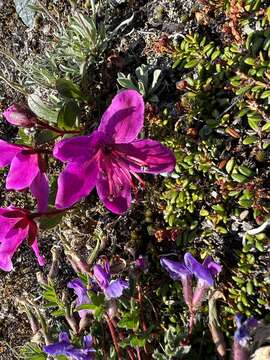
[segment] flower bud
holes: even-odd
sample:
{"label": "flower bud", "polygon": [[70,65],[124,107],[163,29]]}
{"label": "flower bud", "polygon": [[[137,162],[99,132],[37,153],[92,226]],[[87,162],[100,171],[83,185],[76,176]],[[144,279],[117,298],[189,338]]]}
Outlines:
{"label": "flower bud", "polygon": [[111,320],[112,319],[117,315],[117,305],[115,299],[112,299],[108,302],[107,307],[107,314]]}
{"label": "flower bud", "polygon": [[22,105],[14,104],[13,104],[4,111],[3,114],[6,119],[10,124],[18,126],[18,127],[29,128],[33,127],[36,123],[36,116],[26,107]]}

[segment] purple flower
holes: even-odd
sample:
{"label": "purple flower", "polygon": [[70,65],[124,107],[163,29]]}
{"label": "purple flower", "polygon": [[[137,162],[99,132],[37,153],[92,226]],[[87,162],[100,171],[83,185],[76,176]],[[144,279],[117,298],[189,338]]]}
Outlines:
{"label": "purple flower", "polygon": [[[73,289],[76,295],[77,295],[76,304],[77,307],[84,304],[89,304],[92,302],[91,301],[87,293],[87,289],[83,282],[79,278],[75,278],[77,279],[74,279],[67,284],[68,288],[69,288]],[[87,315],[92,313],[92,311],[90,310],[83,309],[78,311],[80,318],[85,318]]]}
{"label": "purple flower", "polygon": [[234,338],[242,347],[246,347],[248,344],[249,339],[250,341],[250,334],[253,328],[256,328],[258,325],[258,321],[253,317],[249,318],[245,320],[241,314],[239,314],[235,316],[236,326],[237,328],[234,334]]}
{"label": "purple flower", "polygon": [[48,204],[49,190],[48,178],[45,172],[45,168],[44,159],[33,149],[27,146],[10,144],[0,139],[0,167],[5,167],[10,165],[10,169],[6,181],[6,190],[22,190],[29,188],[34,197],[36,197],[38,205],[38,210],[41,212],[46,212]]}
{"label": "purple flower", "polygon": [[37,234],[38,230],[37,225],[33,219],[31,219],[30,213],[26,210],[18,208],[12,207],[7,208],[0,208],[0,268],[5,271],[10,271],[13,269],[12,258],[13,255],[24,240],[27,239],[29,244],[32,248],[37,258],[39,265],[43,266],[45,264],[45,260],[39,253],[38,245],[37,240]]}
{"label": "purple flower", "polygon": [[208,284],[208,286],[212,286],[214,282],[214,276],[221,271],[221,266],[213,261],[211,256],[208,256],[204,261],[202,265],[189,253],[184,254],[184,263],[180,262],[173,261],[166,258],[162,257],[160,261],[162,266],[168,271],[173,280],[181,280],[182,277],[191,276],[193,275],[200,280]]}
{"label": "purple flower", "polygon": [[107,299],[119,298],[122,294],[124,290],[128,288],[129,286],[128,282],[121,279],[114,280],[110,281],[111,276],[110,271],[110,266],[108,260],[106,260],[103,265],[97,264],[93,267],[93,270],[94,276],[99,286],[102,290],[104,294]]}
{"label": "purple flower", "polygon": [[7,121],[13,125],[15,125],[19,127],[28,128],[33,127],[36,123],[36,116],[26,107],[22,105],[17,104],[13,104],[4,111],[3,114]]}
{"label": "purple flower", "polygon": [[251,337],[250,335],[253,328],[257,328],[258,322],[254,317],[248,318],[250,319],[245,320],[241,314],[239,314],[235,316],[236,326],[237,328],[234,334],[233,353],[233,359],[236,360],[248,360],[249,358],[248,342],[250,341]]}
{"label": "purple flower", "polygon": [[139,270],[143,271],[147,271],[149,266],[148,260],[147,256],[144,256],[140,255],[135,261],[135,267]]}
{"label": "purple flower", "polygon": [[88,136],[81,136],[62,140],[55,145],[54,156],[67,164],[64,170],[58,178],[58,190],[56,198],[56,207],[61,209],[69,207],[90,193],[95,186],[100,199],[109,210],[117,214],[123,214],[131,205],[131,188],[136,190],[132,176],[141,182],[143,182],[137,173],[147,173],[156,174],[173,171],[175,164],[175,158],[172,152],[158,142],[150,139],[139,140],[138,136],[143,126],[144,116],[144,104],[142,96],[134,90],[126,90],[117,94],[103,116],[98,129]]}
{"label": "purple flower", "polygon": [[83,348],[79,348],[73,345],[70,341],[68,334],[65,332],[61,332],[59,335],[59,342],[45,346],[43,347],[43,351],[48,354],[53,356],[60,355],[66,355],[69,359],[80,360],[95,360],[95,351],[92,347],[92,336],[90,335],[84,336]]}
{"label": "purple flower", "polygon": [[[204,261],[202,265],[189,253],[184,254],[184,263],[170,260],[164,257],[163,256],[160,260],[161,265],[169,272],[170,277],[174,280],[181,280],[183,287],[183,292],[185,301],[188,306],[194,308],[199,306],[203,298],[208,287],[213,285],[214,281],[214,276],[221,271],[221,266],[217,263],[214,262],[211,256],[208,256]],[[192,289],[192,274],[198,279],[198,283],[194,295]]]}

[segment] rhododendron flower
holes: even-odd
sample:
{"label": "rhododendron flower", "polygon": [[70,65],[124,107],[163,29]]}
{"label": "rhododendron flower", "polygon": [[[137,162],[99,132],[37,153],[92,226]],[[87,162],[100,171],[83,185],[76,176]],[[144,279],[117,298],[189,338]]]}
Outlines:
{"label": "rhododendron flower", "polygon": [[72,344],[67,333],[62,331],[59,335],[59,342],[45,346],[43,347],[43,351],[48,354],[55,356],[60,355],[64,355],[73,360],[95,360],[95,351],[92,346],[92,336],[90,335],[84,336],[83,341],[83,348],[79,348]]}
{"label": "rhododendron flower", "polygon": [[175,164],[175,158],[172,152],[158,142],[150,139],[137,139],[143,126],[144,116],[144,104],[142,96],[134,90],[126,90],[117,94],[103,116],[98,129],[88,136],[81,136],[65,139],[56,144],[54,150],[54,156],[67,164],[64,170],[58,178],[58,190],[56,198],[56,207],[61,209],[69,207],[90,193],[95,186],[100,199],[109,210],[117,214],[123,214],[131,205],[131,188],[135,189],[133,177],[143,183],[138,173],[158,174],[173,171]]}
{"label": "rhododendron flower", "polygon": [[19,127],[28,128],[33,127],[36,123],[36,117],[30,110],[30,109],[22,105],[17,104],[13,104],[4,111],[3,114],[7,121],[13,125],[15,125]]}
{"label": "rhododendron flower", "polygon": [[37,199],[38,209],[41,212],[47,212],[49,189],[49,185],[47,176],[45,172],[45,166],[44,161],[40,154],[33,149],[23,145],[8,144],[6,141],[0,140],[0,167],[5,167],[10,165],[10,169],[6,181],[6,189],[11,190],[22,190],[29,188],[34,197]]}
{"label": "rhododendron flower", "polygon": [[97,264],[93,267],[93,270],[94,276],[99,286],[103,291],[106,298],[109,299],[118,298],[122,295],[123,291],[129,287],[129,285],[127,281],[120,279],[110,281],[111,275],[110,270],[110,266],[108,260],[106,260],[103,265]]}
{"label": "rhododendron flower", "polygon": [[37,238],[36,239],[38,230],[37,225],[33,219],[31,219],[30,213],[26,210],[18,208],[12,207],[7,208],[0,208],[0,267],[2,270],[9,271],[13,270],[12,257],[16,251],[23,241],[27,239],[33,250],[37,258],[39,265],[43,266],[45,263],[44,257],[40,256],[38,247]]}
{"label": "rhododendron flower", "polygon": [[[178,280],[182,281],[184,298],[186,303],[189,307],[194,307],[199,305],[202,300],[205,293],[208,287],[213,285],[214,281],[214,276],[221,271],[221,266],[213,261],[211,256],[208,256],[204,261],[202,265],[189,253],[184,254],[184,263],[170,260],[164,257],[163,256],[160,260],[161,265],[169,272],[170,277],[174,280]],[[193,274],[198,280],[197,287],[193,295],[192,286],[192,278]]]}

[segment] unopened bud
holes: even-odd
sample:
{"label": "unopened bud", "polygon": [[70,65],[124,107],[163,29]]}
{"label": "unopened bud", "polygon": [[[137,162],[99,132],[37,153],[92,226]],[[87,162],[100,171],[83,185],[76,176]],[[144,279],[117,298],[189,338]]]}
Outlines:
{"label": "unopened bud", "polygon": [[115,299],[112,299],[108,302],[107,307],[107,313],[110,319],[113,319],[117,314],[117,307]]}
{"label": "unopened bud", "polygon": [[18,126],[18,127],[29,128],[33,127],[36,123],[36,116],[31,111],[31,110],[24,106],[23,105],[13,104],[4,111],[3,114],[6,119],[10,124]]}

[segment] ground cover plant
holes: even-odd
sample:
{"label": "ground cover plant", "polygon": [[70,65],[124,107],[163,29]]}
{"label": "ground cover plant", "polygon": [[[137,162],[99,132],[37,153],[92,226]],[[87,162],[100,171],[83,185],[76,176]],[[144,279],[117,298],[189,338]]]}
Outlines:
{"label": "ground cover plant", "polygon": [[[2,312],[0,338],[0,359],[24,359],[28,360],[63,359],[266,359],[270,358],[269,341],[269,183],[270,11],[269,4],[262,0],[223,0],[187,2],[171,1],[101,1],[33,2],[27,9],[36,16],[33,25],[42,47],[19,57],[12,44],[1,43],[1,128],[0,151],[1,185],[0,230],[0,262],[3,303],[8,298],[12,308]],[[21,340],[15,342],[9,332],[11,318],[15,322],[11,332],[19,336],[20,320],[28,327]],[[34,285],[29,288],[25,279],[25,269]],[[17,287],[15,295],[10,288],[12,275]]]}

